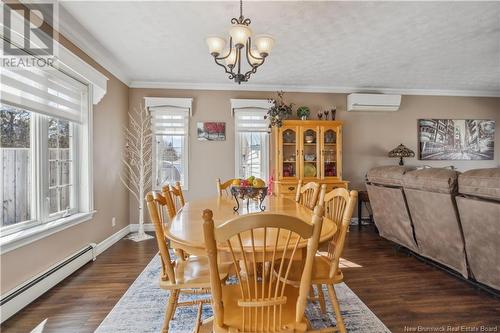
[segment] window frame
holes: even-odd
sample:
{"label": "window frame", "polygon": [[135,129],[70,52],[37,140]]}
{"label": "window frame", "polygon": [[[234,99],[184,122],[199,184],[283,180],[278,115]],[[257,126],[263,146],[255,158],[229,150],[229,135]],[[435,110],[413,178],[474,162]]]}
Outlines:
{"label": "window frame", "polygon": [[157,163],[158,161],[156,152],[157,150],[156,135],[173,136],[177,136],[174,134],[169,134],[155,133],[154,125],[153,123],[154,117],[153,113],[155,108],[161,109],[165,113],[169,113],[169,111],[174,115],[182,115],[185,119],[187,123],[185,126],[186,128],[186,132],[183,136],[184,148],[184,153],[182,158],[184,178],[184,183],[180,184],[186,192],[189,188],[189,159],[190,125],[190,119],[192,116],[192,104],[193,98],[181,98],[159,97],[144,97],[145,106],[151,114],[152,124],[151,123],[152,135],[152,171],[151,175],[152,179],[152,190],[160,190],[156,184],[157,168]]}
{"label": "window frame", "polygon": [[[30,112],[30,150],[31,156],[30,160],[31,178],[30,191],[31,195],[30,216],[30,220],[23,221],[5,226],[0,226],[1,235],[0,239],[29,229],[65,218],[69,218],[80,213],[91,213],[93,210],[93,205],[86,204],[81,206],[82,198],[86,196],[91,196],[92,187],[89,183],[82,187],[81,175],[86,172],[78,168],[82,159],[82,150],[79,148],[83,141],[81,136],[83,127],[90,128],[89,124],[79,124],[69,121],[70,130],[72,134],[71,159],[73,164],[70,176],[71,192],[71,207],[70,211],[62,210],[50,214],[50,205],[48,199],[50,187],[49,180],[49,165],[50,163],[48,143],[48,128],[49,116],[43,115],[31,110],[25,107],[23,110]],[[83,103],[82,108],[91,104],[87,103]],[[93,201],[87,200],[88,204]],[[87,171],[91,173],[92,169]]]}
{"label": "window frame", "polygon": [[240,158],[241,154],[240,149],[241,145],[240,134],[245,133],[256,133],[260,135],[263,135],[264,139],[262,150],[262,155],[266,158],[262,158],[261,167],[265,174],[261,176],[263,180],[267,182],[269,178],[270,155],[269,151],[270,151],[270,137],[269,133],[260,131],[238,131],[235,125],[235,178],[241,178],[240,174],[240,170],[242,166],[240,162]]}
{"label": "window frame", "polygon": [[262,154],[266,156],[262,164],[262,168],[265,174],[263,175],[265,181],[268,181],[270,174],[271,157],[270,156],[271,151],[270,142],[270,135],[269,130],[263,131],[238,131],[237,116],[235,115],[239,112],[244,113],[255,113],[264,116],[273,105],[272,100],[248,99],[231,99],[231,113],[234,118],[234,122],[235,144],[234,148],[235,156],[234,158],[235,162],[234,174],[236,178],[240,178],[239,172],[241,167],[240,158],[240,147],[241,143],[239,134],[243,132],[256,133],[266,133],[265,138],[265,145],[262,150]]}
{"label": "window frame", "polygon": [[[93,163],[93,106],[99,103],[106,94],[108,78],[96,69],[55,40],[52,40],[57,57],[53,58],[54,68],[85,85],[87,95],[81,101],[82,112],[78,138],[79,154],[80,159],[75,162],[75,168],[80,170],[78,179],[80,192],[84,194],[76,198],[80,212],[73,215],[48,222],[36,225],[30,220],[23,229],[16,232],[9,231],[9,235],[5,235],[3,230],[0,235],[0,255],[36,241],[83,222],[91,220],[96,211],[94,210]],[[25,17],[17,12],[12,11],[10,31],[20,36],[24,36]],[[38,195],[36,191],[32,191],[32,208],[39,212],[41,208],[38,202]],[[0,36],[6,41],[22,49],[22,45],[10,40],[9,35],[5,35],[5,29],[0,29]],[[40,181],[35,174],[35,168],[32,168],[32,186],[39,186]],[[34,140],[33,135],[30,140]]]}
{"label": "window frame", "polygon": [[[182,189],[186,191],[189,189],[189,161],[189,134],[180,135],[170,134],[157,134],[153,132],[152,134],[153,138],[152,147],[152,171],[151,175],[152,179],[152,190],[162,190],[156,183],[157,169],[157,161],[158,163],[157,154],[157,147],[156,136],[183,136],[184,152],[182,158],[183,171],[184,175],[184,182],[181,182]],[[187,127],[189,128],[189,123]]]}

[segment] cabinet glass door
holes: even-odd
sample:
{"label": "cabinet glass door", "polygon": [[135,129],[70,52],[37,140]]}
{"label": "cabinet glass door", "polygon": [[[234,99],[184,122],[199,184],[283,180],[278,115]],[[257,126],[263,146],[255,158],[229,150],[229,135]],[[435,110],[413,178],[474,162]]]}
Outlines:
{"label": "cabinet glass door", "polygon": [[317,128],[304,128],[302,131],[301,140],[302,140],[301,163],[302,166],[301,171],[301,178],[315,178],[319,176],[319,161],[318,150],[320,138],[319,137]]}
{"label": "cabinet glass door", "polygon": [[281,134],[282,156],[281,166],[282,170],[282,174],[284,178],[296,178],[298,174],[297,162],[298,160],[298,153],[297,130],[294,128],[288,128],[282,130]]}
{"label": "cabinet glass door", "polygon": [[327,128],[322,130],[323,140],[322,165],[323,177],[327,178],[330,177],[338,177],[337,162],[337,132],[333,129]]}

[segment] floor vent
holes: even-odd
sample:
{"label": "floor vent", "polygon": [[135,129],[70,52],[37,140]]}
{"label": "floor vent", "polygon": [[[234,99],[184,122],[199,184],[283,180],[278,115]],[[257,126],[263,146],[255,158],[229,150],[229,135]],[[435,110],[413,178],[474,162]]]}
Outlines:
{"label": "floor vent", "polygon": [[88,262],[95,259],[94,252],[95,245],[91,244],[65,259],[11,291],[1,297],[0,302],[1,322],[3,322],[47,291],[68,276]]}

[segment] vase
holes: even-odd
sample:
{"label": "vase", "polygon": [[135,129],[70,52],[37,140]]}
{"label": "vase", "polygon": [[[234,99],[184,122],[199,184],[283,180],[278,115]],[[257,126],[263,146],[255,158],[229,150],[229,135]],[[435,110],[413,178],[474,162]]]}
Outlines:
{"label": "vase", "polygon": [[301,120],[307,120],[307,116],[306,115],[302,115],[304,116],[301,116]]}

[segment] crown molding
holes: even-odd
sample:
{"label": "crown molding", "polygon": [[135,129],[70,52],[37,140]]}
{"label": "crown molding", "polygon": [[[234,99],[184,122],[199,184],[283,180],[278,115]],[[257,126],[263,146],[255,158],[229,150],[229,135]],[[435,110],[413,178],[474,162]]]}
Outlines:
{"label": "crown molding", "polygon": [[100,65],[129,87],[131,80],[127,74],[121,69],[120,62],[101,44],[67,11],[63,5],[59,4],[59,21],[58,23],[59,33],[66,38]]}
{"label": "crown molding", "polygon": [[230,83],[219,84],[213,83],[186,83],[172,82],[150,81],[130,81],[129,88],[169,89],[195,90],[254,91],[277,91],[281,90],[289,92],[331,93],[341,93],[345,94],[354,93],[379,93],[390,94],[413,95],[446,96],[481,97],[500,97],[500,91],[488,90],[449,90],[427,89],[405,89],[383,88],[344,87],[309,86],[291,85],[276,85],[254,84],[247,84],[237,85]]}

